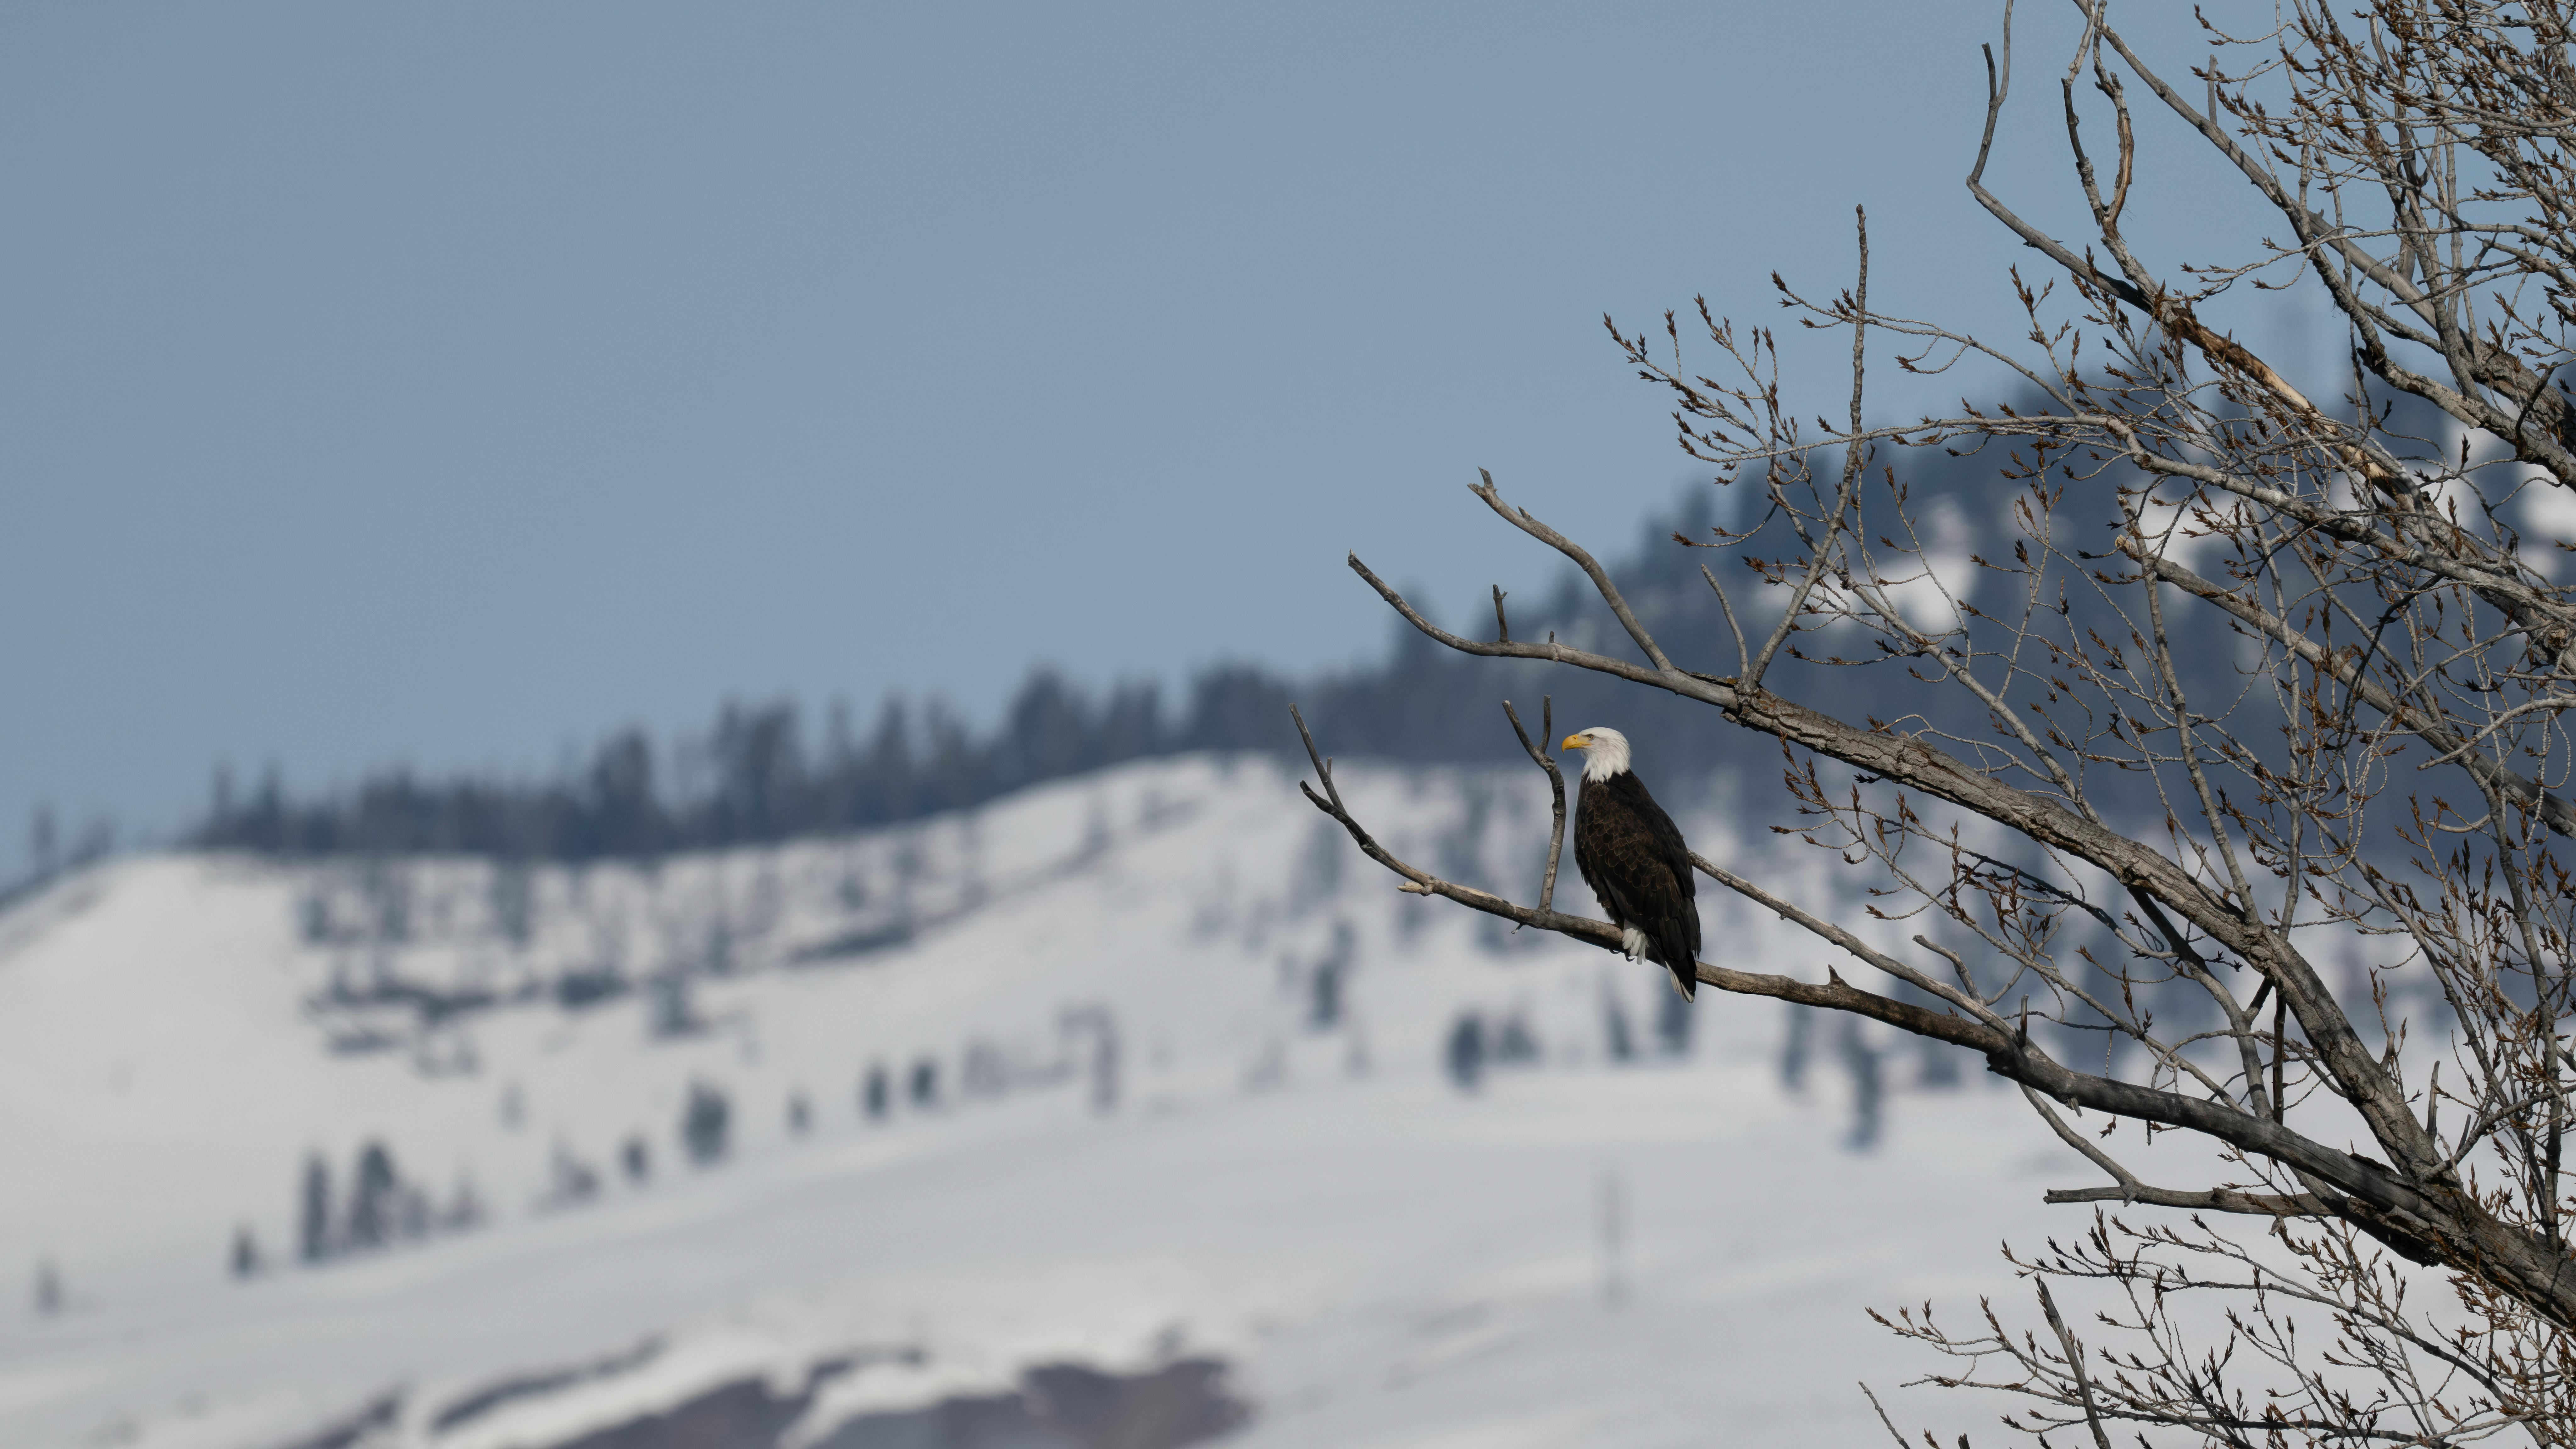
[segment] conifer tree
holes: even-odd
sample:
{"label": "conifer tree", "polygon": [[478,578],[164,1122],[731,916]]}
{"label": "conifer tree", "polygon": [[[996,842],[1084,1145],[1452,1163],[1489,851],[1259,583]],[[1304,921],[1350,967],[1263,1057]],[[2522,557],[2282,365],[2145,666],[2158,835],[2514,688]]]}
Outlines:
{"label": "conifer tree", "polygon": [[331,1193],[328,1166],[318,1152],[307,1156],[301,1179],[299,1194],[299,1250],[301,1258],[308,1263],[319,1262],[328,1257],[333,1247],[331,1228]]}

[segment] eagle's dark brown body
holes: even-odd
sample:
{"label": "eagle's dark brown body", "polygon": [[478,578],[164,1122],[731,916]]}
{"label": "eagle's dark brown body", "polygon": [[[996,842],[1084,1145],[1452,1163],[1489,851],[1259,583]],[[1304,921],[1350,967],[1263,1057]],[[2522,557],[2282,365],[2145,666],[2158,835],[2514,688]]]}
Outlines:
{"label": "eagle's dark brown body", "polygon": [[1586,778],[1581,786],[1574,832],[1576,866],[1613,924],[1642,936],[1644,955],[1670,968],[1676,988],[1687,998],[1694,997],[1701,928],[1696,910],[1694,872],[1681,833],[1633,772],[1623,769],[1602,779]]}

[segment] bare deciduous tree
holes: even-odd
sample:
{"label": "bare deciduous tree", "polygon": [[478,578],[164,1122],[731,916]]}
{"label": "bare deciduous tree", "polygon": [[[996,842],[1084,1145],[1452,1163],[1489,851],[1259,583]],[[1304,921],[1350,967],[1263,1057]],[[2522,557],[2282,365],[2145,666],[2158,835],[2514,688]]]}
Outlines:
{"label": "bare deciduous tree", "polygon": [[[1629,361],[1673,399],[1683,447],[1738,493],[1735,531],[1685,542],[1735,556],[1705,576],[1734,641],[1731,673],[1701,673],[1669,658],[1589,552],[1482,483],[1483,504],[1585,573],[1635,652],[1512,639],[1500,603],[1493,642],[1441,631],[1354,557],[1351,566],[1418,630],[1456,651],[1591,670],[1697,702],[1786,749],[1791,832],[1865,870],[1877,917],[1919,923],[1901,954],[1837,925],[1838,910],[1699,859],[1703,874],[1855,961],[1821,983],[1702,962],[1703,984],[1848,1013],[1979,1054],[2103,1180],[2047,1194],[2094,1210],[2083,1234],[2014,1264],[2036,1284],[2036,1320],[2015,1329],[1992,1307],[1966,1332],[1911,1311],[1888,1322],[1957,1362],[1937,1379],[2018,1395],[2008,1424],[2111,1441],[2160,1429],[2215,1444],[2576,1442],[2576,1282],[2564,1172],[2571,976],[2567,709],[2576,706],[2576,597],[2556,547],[2523,537],[2535,501],[2576,486],[2576,409],[2557,384],[2576,317],[2576,6],[2475,0],[2288,1],[2245,37],[2208,27],[2213,58],[2181,85],[2137,52],[2101,0],[2074,0],[2083,32],[2041,114],[2066,137],[2088,234],[2066,239],[2022,219],[1986,170],[2012,85],[2011,7],[1986,55],[1987,115],[1967,184],[2011,245],[2040,252],[2053,274],[2016,283],[2030,328],[2010,346],[1870,309],[1865,216],[1857,283],[1825,301],[1779,286],[1802,323],[1852,334],[1846,422],[1807,431],[1781,391],[1776,335],[1696,310],[1715,368],[1686,359],[1683,321],[1617,338]],[[2262,202],[2271,236],[2199,239],[2220,255],[2157,260],[2131,241],[2145,124],[2217,160]],[[2248,291],[2282,287],[2326,298],[2350,336],[2349,396],[2327,403],[2212,321]],[[2008,557],[1944,558],[1907,502],[1908,447],[1982,455],[2014,534]],[[1916,372],[1976,357],[2010,370],[2018,390],[1898,427],[1864,422],[1864,363],[1883,340]],[[1555,909],[1549,875],[1532,907],[1441,879],[1391,854],[1346,807],[1312,738],[1313,800],[1406,889],[1616,951],[1615,928]],[[1886,719],[1791,698],[1835,669],[1870,670]],[[2134,1168],[2161,1134],[2209,1147],[2197,1180],[2158,1183]],[[2098,1310],[2079,1332],[2056,1298],[2081,1283]]]}

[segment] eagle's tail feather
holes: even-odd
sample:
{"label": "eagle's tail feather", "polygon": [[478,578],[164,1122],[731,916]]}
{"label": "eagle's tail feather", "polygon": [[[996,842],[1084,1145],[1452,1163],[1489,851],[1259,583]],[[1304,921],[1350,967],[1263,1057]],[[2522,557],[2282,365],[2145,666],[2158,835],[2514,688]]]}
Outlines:
{"label": "eagle's tail feather", "polygon": [[1686,1001],[1694,1000],[1697,981],[1695,955],[1686,939],[1677,939],[1680,933],[1676,932],[1662,944],[1659,953],[1671,972],[1674,986]]}
{"label": "eagle's tail feather", "polygon": [[1697,983],[1696,972],[1686,967],[1671,967],[1671,971],[1674,987],[1686,1002],[1695,1000],[1695,988]]}

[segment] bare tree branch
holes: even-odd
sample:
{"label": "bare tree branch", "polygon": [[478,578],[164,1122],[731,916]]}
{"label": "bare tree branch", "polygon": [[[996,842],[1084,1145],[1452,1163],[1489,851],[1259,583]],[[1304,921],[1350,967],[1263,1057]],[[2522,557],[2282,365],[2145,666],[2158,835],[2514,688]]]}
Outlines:
{"label": "bare tree branch", "polygon": [[[2104,0],[2073,0],[2080,29],[2046,130],[2063,135],[2065,207],[2014,209],[2045,173],[1994,174],[2011,88],[2015,8],[2006,0],[1968,191],[1997,225],[2002,254],[2036,249],[2046,277],[2006,271],[2027,325],[2009,345],[1871,308],[1865,212],[1856,284],[1813,298],[1774,275],[1775,300],[1805,329],[1851,329],[1851,396],[1839,425],[1785,396],[1779,337],[1696,303],[1713,365],[1687,357],[1678,309],[1657,338],[1604,323],[1641,378],[1667,395],[1683,451],[1754,497],[1711,534],[1731,563],[1701,570],[1718,618],[1691,622],[1664,574],[1632,596],[1586,549],[1480,483],[1482,503],[1580,568],[1638,656],[1529,640],[1472,641],[1442,631],[1353,557],[1352,568],[1423,635],[1465,655],[1545,661],[1689,700],[1782,753],[1781,836],[1835,854],[1837,886],[1792,890],[1695,859],[1735,899],[1790,923],[1830,954],[1823,983],[1699,962],[1707,985],[1837,1011],[1974,1052],[2109,1183],[2049,1191],[2050,1203],[2116,1203],[2124,1213],[2030,1261],[2048,1333],[1896,1314],[1888,1326],[1964,1366],[1935,1380],[2014,1394],[2016,1431],[2219,1443],[2470,1444],[2511,1436],[2576,1447],[2576,1221],[2564,1143],[2576,1120],[2576,861],[2576,573],[2537,498],[2575,487],[2576,271],[2576,5],[2485,0],[2282,0],[2238,35],[2213,11],[2191,98],[2145,61]],[[1554,910],[1552,871],[1534,911],[1391,857],[1348,812],[1310,738],[1315,801],[1408,890],[1615,950],[1607,924]],[[1907,424],[1865,422],[1865,345],[1873,330],[1900,338],[1899,368],[1925,376],[1982,357],[2009,388]],[[2323,302],[2347,332],[2349,396],[2246,341],[2247,296],[2293,288]],[[2232,235],[2201,174],[2168,168],[2167,142],[2205,153],[2288,226],[2283,236]],[[2183,1132],[2215,1151],[2207,1181],[2150,1185],[2113,1134]],[[2104,1301],[2091,1363],[2052,1293],[2082,1287]],[[1653,630],[1684,651],[1733,644],[1734,677],[1680,669]],[[2465,1316],[2429,1317],[2401,1260],[2431,1268]],[[2119,156],[2106,181],[2083,136],[2089,106],[2106,105]],[[2133,83],[2181,124],[2141,138]],[[1889,949],[1869,922],[1920,920],[1909,948]],[[2218,1320],[2177,1314],[2175,1302],[2215,1293],[2230,1305]],[[1843,958],[1888,979],[1845,982]]]}

